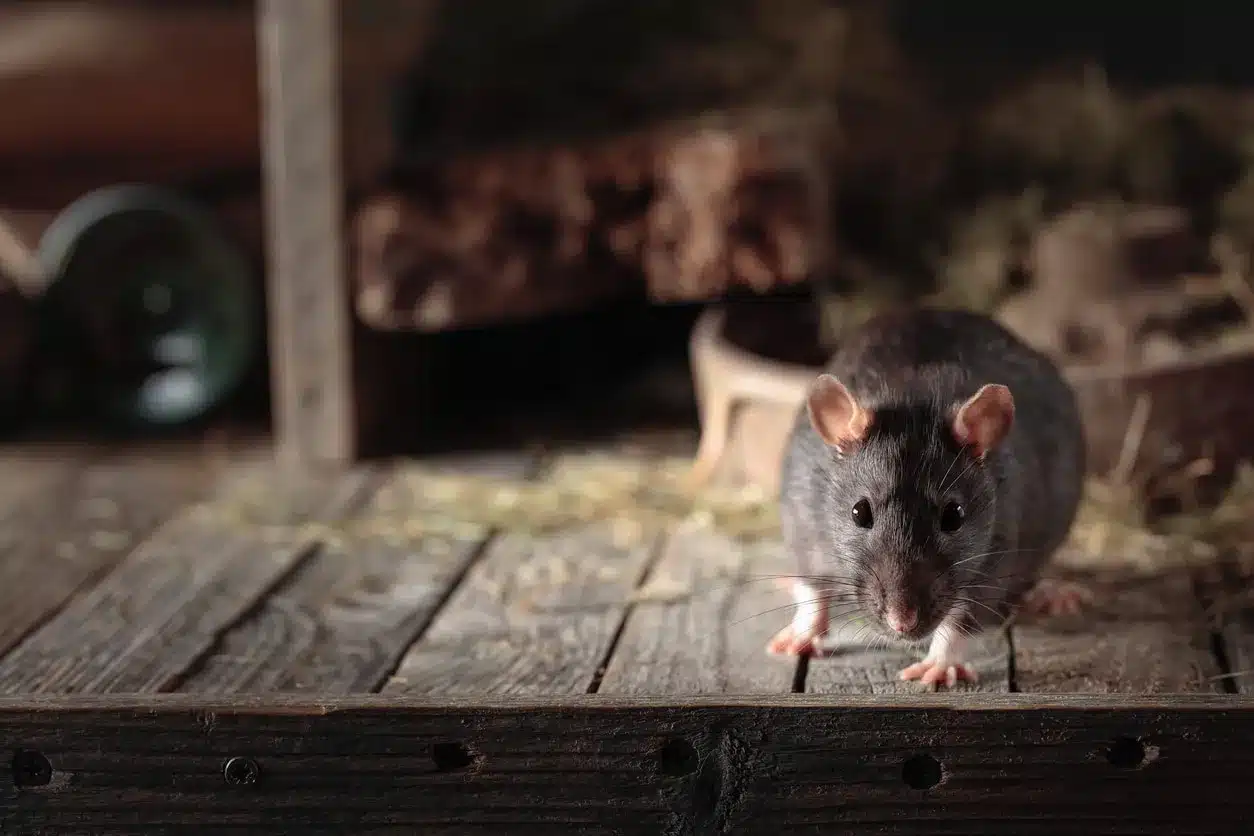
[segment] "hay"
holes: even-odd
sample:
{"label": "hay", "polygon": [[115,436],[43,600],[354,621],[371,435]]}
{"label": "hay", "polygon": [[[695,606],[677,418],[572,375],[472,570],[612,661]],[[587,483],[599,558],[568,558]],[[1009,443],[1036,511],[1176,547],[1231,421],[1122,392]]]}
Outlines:
{"label": "hay", "polygon": [[[259,529],[269,542],[312,537],[340,549],[373,539],[401,545],[421,541],[424,549],[446,547],[496,531],[540,537],[593,525],[607,525],[620,545],[631,546],[683,526],[704,528],[743,542],[770,540],[779,536],[776,498],[753,486],[709,488],[695,495],[681,484],[691,462],[681,457],[654,458],[608,454],[579,454],[558,458],[541,478],[531,481],[504,480],[480,475],[451,473],[416,465],[403,467],[376,497],[369,510],[342,525],[284,525],[273,521],[288,512],[274,493],[241,493],[200,509],[206,522]],[[1242,467],[1226,496],[1215,507],[1194,509],[1153,521],[1138,487],[1114,478],[1090,478],[1069,543],[1054,560],[1059,567],[1071,570],[1152,574],[1175,570],[1194,570],[1235,554],[1254,560],[1254,546],[1248,545],[1250,509],[1254,507],[1254,467]],[[1202,475],[1206,469],[1195,462],[1182,476]],[[654,590],[659,597],[668,598],[674,590]]]}

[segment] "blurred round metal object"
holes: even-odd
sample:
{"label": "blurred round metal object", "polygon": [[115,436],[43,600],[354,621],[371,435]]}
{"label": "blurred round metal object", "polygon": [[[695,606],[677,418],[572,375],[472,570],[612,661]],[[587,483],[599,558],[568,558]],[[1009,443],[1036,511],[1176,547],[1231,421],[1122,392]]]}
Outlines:
{"label": "blurred round metal object", "polygon": [[246,258],[198,206],[167,190],[147,185],[120,185],[94,191],[74,202],[55,219],[40,240],[37,257],[52,281],[45,300],[48,349],[62,356],[73,370],[72,401],[111,420],[135,428],[173,427],[201,418],[228,398],[247,374],[255,356],[261,332],[260,289]]}

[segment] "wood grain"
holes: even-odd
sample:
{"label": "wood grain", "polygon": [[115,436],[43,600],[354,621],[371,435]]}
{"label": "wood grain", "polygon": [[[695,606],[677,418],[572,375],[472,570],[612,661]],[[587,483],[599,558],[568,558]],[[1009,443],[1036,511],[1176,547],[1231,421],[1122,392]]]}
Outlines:
{"label": "wood grain", "polygon": [[[930,688],[917,682],[906,682],[899,679],[899,671],[925,657],[927,644],[912,647],[907,645],[884,646],[865,637],[870,633],[862,621],[848,620],[843,625],[835,622],[827,644],[831,652],[823,657],[810,660],[805,679],[805,692],[819,694],[871,694],[891,696],[919,693]],[[1011,689],[1009,643],[1005,631],[991,631],[975,638],[969,646],[967,661],[976,671],[979,681],[958,683],[954,690],[963,692],[1006,693]]]}
{"label": "wood grain", "polygon": [[611,694],[683,695],[701,693],[755,694],[790,693],[797,674],[798,661],[766,654],[766,641],[790,616],[791,597],[778,575],[794,570],[778,541],[744,544],[711,530],[682,527],[669,538],[660,559],[639,591],[621,636],[597,692]]}
{"label": "wood grain", "polygon": [[[376,690],[394,670],[404,652],[432,619],[436,609],[489,536],[487,528],[472,525],[462,532],[429,533],[411,523],[427,503],[422,475],[403,465],[338,534],[324,538],[321,547],[253,613],[229,631],[210,657],[179,686],[181,691],[205,694],[248,692],[305,692],[331,695]],[[440,469],[522,478],[534,464],[533,457],[515,454],[429,463]]]}
{"label": "wood grain", "polygon": [[[894,700],[806,695],[696,698],[679,708],[671,700],[615,699],[601,694],[560,700],[437,704],[400,700],[260,699],[230,703],[176,698],[81,699],[0,704],[0,757],[29,765],[0,787],[6,833],[145,834],[188,832],[190,817],[218,832],[509,834],[757,834],[802,833],[1030,836],[1049,834],[1235,834],[1246,832],[1254,803],[1248,789],[1254,766],[1254,703],[1239,698],[1091,699],[967,694]],[[935,759],[941,782],[925,790],[906,783],[922,775],[918,758]],[[257,782],[232,786],[224,777],[248,772],[232,758],[252,758]]]}
{"label": "wood grain", "polygon": [[[805,692],[819,694],[859,694],[900,695],[920,692],[928,687],[916,682],[900,681],[899,673],[907,666],[921,660],[926,654],[926,645],[913,650],[907,648],[881,649],[847,643],[834,645],[832,655],[810,661],[805,680]],[[965,692],[1003,693],[1009,691],[1009,648],[1003,632],[986,634],[972,644],[968,659],[978,676],[976,683],[959,683],[954,690]]]}
{"label": "wood grain", "polygon": [[620,534],[610,523],[596,523],[551,536],[507,532],[495,539],[421,639],[409,650],[384,692],[391,693],[455,696],[580,694],[587,691],[611,648],[625,616],[630,597],[657,545],[655,539],[632,531]]}
{"label": "wood grain", "polygon": [[91,461],[98,459],[99,455],[90,450],[68,445],[11,446],[0,447],[0,515],[25,514],[24,502],[30,497],[56,490],[72,479],[79,470]]}
{"label": "wood grain", "polygon": [[55,479],[59,468],[54,465],[50,474],[28,476],[35,482],[43,482],[44,490],[29,497],[0,522],[0,652],[8,651],[28,633],[65,606],[72,597],[108,572],[147,536],[187,504],[208,495],[234,475],[233,469],[217,472],[193,454],[150,451],[139,457],[124,453],[104,457],[76,472],[72,468]]}
{"label": "wood grain", "polygon": [[1221,691],[1220,671],[1211,651],[1209,633],[1190,575],[1182,571],[1155,576],[1135,576],[1124,573],[1076,575],[1065,577],[1087,587],[1095,598],[1083,615],[1026,620],[1013,626],[1017,690],[1026,693],[1109,693],[1144,694]]}
{"label": "wood grain", "polygon": [[[341,477],[303,480],[293,486],[280,481],[272,471],[236,488],[238,493],[255,491],[252,507],[264,512],[248,520],[223,514],[224,502],[190,509],[170,521],[117,565],[100,583],[83,592],[0,661],[0,693],[148,692],[167,689],[213,646],[218,637],[307,554],[315,541],[313,536],[291,524],[339,515],[357,499],[366,480],[363,471]],[[14,608],[27,593],[15,592]],[[147,502],[154,489],[150,484],[144,492]],[[131,475],[125,484],[137,484]]]}
{"label": "wood grain", "polygon": [[1246,552],[1233,560],[1220,562],[1197,571],[1195,582],[1203,598],[1212,632],[1219,637],[1227,666],[1219,683],[1225,691],[1247,695],[1254,695],[1254,552]]}
{"label": "wood grain", "polygon": [[274,411],[280,448],[285,460],[296,464],[349,462],[357,453],[351,355],[353,338],[344,247],[344,193],[341,174],[338,0],[259,0],[258,7],[259,70],[263,105],[263,151],[269,236],[269,299]]}

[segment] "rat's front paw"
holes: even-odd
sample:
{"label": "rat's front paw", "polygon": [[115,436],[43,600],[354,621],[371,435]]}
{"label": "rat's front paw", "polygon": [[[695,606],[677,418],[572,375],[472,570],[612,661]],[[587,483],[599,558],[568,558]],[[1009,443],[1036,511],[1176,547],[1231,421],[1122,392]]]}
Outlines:
{"label": "rat's front paw", "polygon": [[767,645],[767,652],[778,655],[808,655],[816,657],[824,655],[819,645],[822,634],[816,630],[798,630],[792,624],[777,633]]}
{"label": "rat's front paw", "polygon": [[954,687],[960,681],[975,683],[979,679],[974,669],[967,664],[947,659],[934,659],[929,657],[902,670],[899,675],[902,681],[919,680],[926,685]]}
{"label": "rat's front paw", "polygon": [[1053,579],[1043,579],[1024,597],[1022,609],[1025,614],[1031,616],[1049,616],[1076,615],[1087,605],[1092,602],[1092,596],[1089,590],[1077,584]]}

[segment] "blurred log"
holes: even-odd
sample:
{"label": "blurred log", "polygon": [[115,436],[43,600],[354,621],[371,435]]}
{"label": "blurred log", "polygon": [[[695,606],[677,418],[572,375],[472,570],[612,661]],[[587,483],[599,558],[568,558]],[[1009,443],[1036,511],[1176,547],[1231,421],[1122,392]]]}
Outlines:
{"label": "blurred log", "polygon": [[809,143],[822,131],[792,131],[787,116],[769,120],[744,120],[736,127],[662,128],[575,146],[544,147],[482,154],[427,166],[405,178],[393,192],[368,199],[356,214],[353,231],[358,312],[374,328],[434,331],[502,321],[587,306],[600,300],[645,293],[654,301],[709,300],[739,286],[761,293],[808,279],[816,258],[826,182],[815,164],[818,149]]}
{"label": "blurred log", "polygon": [[87,3],[11,4],[0,10],[0,100],[5,108],[0,124],[0,159],[30,160],[154,154],[185,158],[188,170],[255,164],[258,154],[258,96],[253,18],[248,8],[192,9],[113,7]]}

